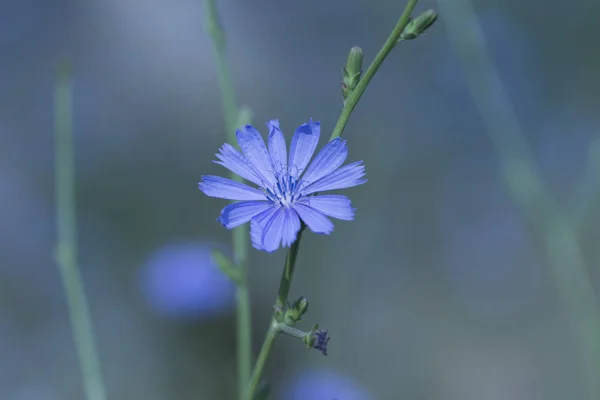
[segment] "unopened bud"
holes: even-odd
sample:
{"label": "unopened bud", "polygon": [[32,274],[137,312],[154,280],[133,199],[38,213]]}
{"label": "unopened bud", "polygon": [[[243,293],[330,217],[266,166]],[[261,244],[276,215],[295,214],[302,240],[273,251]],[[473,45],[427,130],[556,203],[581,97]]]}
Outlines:
{"label": "unopened bud", "polygon": [[437,19],[437,14],[431,8],[414,19],[411,19],[405,28],[400,37],[401,40],[408,40],[415,39],[419,35],[425,32]]}
{"label": "unopened bud", "polygon": [[305,297],[301,296],[286,310],[284,318],[284,323],[289,326],[292,326],[302,319],[302,316],[307,312],[308,308],[308,301]]}
{"label": "unopened bud", "polygon": [[363,61],[363,52],[361,48],[357,46],[353,46],[350,51],[345,68],[342,69],[343,78],[342,87],[342,93],[345,101],[356,87],[361,78]]}

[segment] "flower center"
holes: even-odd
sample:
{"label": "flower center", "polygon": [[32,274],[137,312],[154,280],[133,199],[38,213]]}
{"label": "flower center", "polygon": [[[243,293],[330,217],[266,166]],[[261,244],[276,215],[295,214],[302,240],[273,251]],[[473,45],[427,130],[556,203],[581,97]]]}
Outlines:
{"label": "flower center", "polygon": [[276,183],[270,188],[265,188],[265,195],[269,201],[278,203],[283,207],[289,207],[303,197],[303,195],[300,190],[304,182],[285,168],[281,172],[276,175]]}

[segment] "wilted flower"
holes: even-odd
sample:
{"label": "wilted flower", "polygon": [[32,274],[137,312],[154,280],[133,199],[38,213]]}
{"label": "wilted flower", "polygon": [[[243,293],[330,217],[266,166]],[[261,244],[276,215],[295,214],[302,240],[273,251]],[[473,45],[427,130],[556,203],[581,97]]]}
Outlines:
{"label": "wilted flower", "polygon": [[251,234],[253,246],[258,249],[272,252],[281,245],[288,247],[295,241],[302,221],[315,233],[330,234],[335,226],[326,216],[351,221],[355,215],[349,199],[342,195],[321,195],[316,192],[347,188],[366,182],[362,161],[352,163],[340,168],[347,156],[346,141],[339,138],[330,141],[317,155],[309,166],[309,162],[317,146],[320,134],[320,124],[311,120],[297,129],[292,139],[288,158],[285,140],[277,119],[266,124],[269,128],[268,149],[257,130],[250,124],[235,132],[242,154],[229,144],[224,144],[217,155],[220,161],[214,161],[258,186],[257,189],[230,179],[214,176],[203,176],[198,188],[208,196],[241,201],[227,206],[222,210],[219,220],[228,230],[251,220]]}
{"label": "wilted flower", "polygon": [[311,347],[321,351],[323,355],[327,356],[327,346],[330,339],[328,335],[328,330],[324,329],[319,329],[312,333],[311,342]]}
{"label": "wilted flower", "polygon": [[232,309],[234,301],[234,284],[214,264],[211,258],[211,249],[208,245],[192,243],[172,243],[164,246],[155,251],[141,271],[141,282],[143,291],[147,301],[153,310],[163,315],[179,316],[210,317],[226,312]]}

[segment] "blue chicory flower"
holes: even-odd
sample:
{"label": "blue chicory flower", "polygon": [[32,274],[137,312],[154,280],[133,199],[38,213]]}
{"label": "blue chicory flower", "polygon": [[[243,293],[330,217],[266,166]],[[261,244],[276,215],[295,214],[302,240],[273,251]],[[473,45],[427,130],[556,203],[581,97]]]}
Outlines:
{"label": "blue chicory flower", "polygon": [[152,252],[151,256],[140,272],[140,282],[144,297],[150,307],[160,315],[165,316],[188,318],[211,318],[231,311],[234,305],[234,295],[235,287],[232,281],[222,273],[214,263],[211,257],[211,246],[205,243],[185,242],[177,242],[164,245]]}
{"label": "blue chicory flower", "polygon": [[317,192],[353,187],[366,182],[363,161],[351,163],[341,167],[348,154],[346,141],[339,138],[330,141],[318,154],[309,166],[309,162],[317,146],[320,135],[320,124],[311,120],[297,129],[292,138],[288,159],[285,140],[277,119],[266,123],[269,129],[268,148],[257,130],[250,124],[235,132],[241,153],[229,144],[224,144],[216,156],[221,161],[214,161],[260,187],[254,188],[227,178],[212,176],[203,176],[198,188],[208,196],[241,201],[226,206],[218,219],[228,230],[251,220],[251,242],[255,248],[269,252],[275,251],[281,245],[288,248],[296,239],[302,221],[314,232],[320,234],[330,234],[334,227],[328,216],[343,220],[353,220],[354,210],[349,199],[342,195],[321,195]]}
{"label": "blue chicory flower", "polygon": [[334,370],[310,369],[296,374],[285,386],[281,398],[288,400],[304,400],[308,399],[313,400],[371,400],[372,396],[359,382]]}

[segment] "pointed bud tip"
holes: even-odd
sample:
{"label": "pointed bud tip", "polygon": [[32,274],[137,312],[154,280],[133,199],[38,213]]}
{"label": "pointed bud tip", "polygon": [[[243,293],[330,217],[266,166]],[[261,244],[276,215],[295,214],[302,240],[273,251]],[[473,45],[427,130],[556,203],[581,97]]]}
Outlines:
{"label": "pointed bud tip", "polygon": [[363,58],[363,52],[361,48],[357,46],[353,46],[350,50],[347,61],[346,66],[346,72],[351,76],[355,75],[362,72]]}

